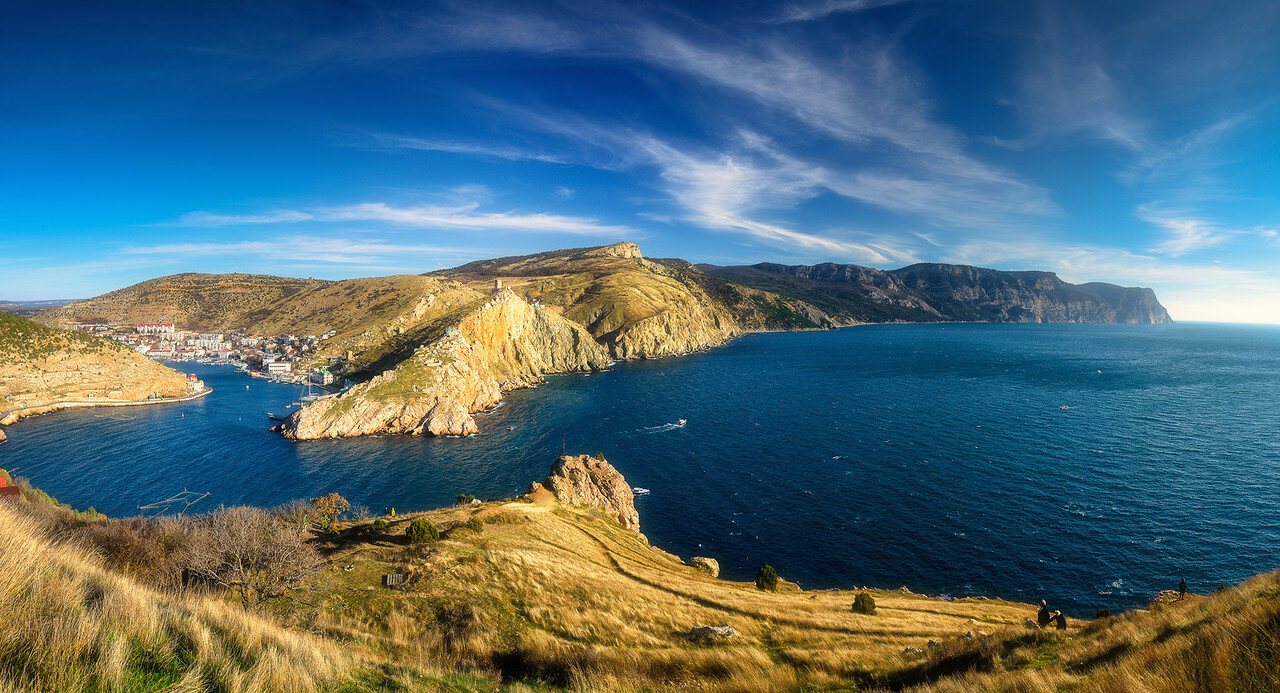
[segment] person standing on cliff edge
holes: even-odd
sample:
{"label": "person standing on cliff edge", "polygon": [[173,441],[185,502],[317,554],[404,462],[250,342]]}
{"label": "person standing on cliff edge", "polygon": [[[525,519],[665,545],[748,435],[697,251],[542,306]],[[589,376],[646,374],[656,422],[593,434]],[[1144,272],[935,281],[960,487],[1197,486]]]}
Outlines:
{"label": "person standing on cliff edge", "polygon": [[1185,598],[1187,588],[1187,584],[1184,576],[1180,582],[1178,587],[1179,595],[1179,601]]}

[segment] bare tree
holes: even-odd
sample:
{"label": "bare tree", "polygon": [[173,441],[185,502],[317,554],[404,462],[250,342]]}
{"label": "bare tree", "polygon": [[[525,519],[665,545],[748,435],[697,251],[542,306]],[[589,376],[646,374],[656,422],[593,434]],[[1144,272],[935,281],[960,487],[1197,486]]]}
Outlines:
{"label": "bare tree", "polygon": [[189,569],[192,575],[231,589],[239,594],[246,609],[301,584],[304,579],[320,570],[320,560],[316,552],[303,541],[299,533],[281,523],[266,510],[248,507],[222,508],[196,520],[191,544]]}

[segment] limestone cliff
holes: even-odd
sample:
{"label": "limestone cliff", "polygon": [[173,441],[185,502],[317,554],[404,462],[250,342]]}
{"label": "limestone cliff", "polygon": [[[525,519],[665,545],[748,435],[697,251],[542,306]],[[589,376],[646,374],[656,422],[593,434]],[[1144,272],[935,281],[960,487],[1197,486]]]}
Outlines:
{"label": "limestone cliff", "polygon": [[1172,320],[1151,289],[1123,287],[1104,283],[1070,284],[1048,271],[1002,271],[964,265],[918,264],[894,270],[882,270],[854,265],[829,263],[789,266],[769,262],[750,266],[720,267],[702,264],[700,268],[708,274],[815,305],[837,323],[970,321],[981,322],[1068,322],[1162,324]]}
{"label": "limestone cliff", "polygon": [[427,339],[392,367],[339,395],[323,398],[293,413],[278,429],[286,437],[297,439],[337,438],[379,433],[465,435],[480,432],[472,415],[497,405],[504,391],[535,385],[544,374],[594,370],[608,367],[608,353],[580,326],[544,308],[534,307],[511,291],[504,290],[466,311]]}
{"label": "limestone cliff", "polygon": [[25,416],[46,413],[71,406],[120,403],[179,397],[193,393],[186,376],[156,362],[115,341],[51,328],[5,313],[0,313],[0,424],[10,424]]}
{"label": "limestone cliff", "polygon": [[623,528],[639,532],[639,517],[634,505],[634,495],[623,476],[603,458],[594,458],[587,455],[575,456],[566,456],[559,457],[551,467],[550,474],[541,482],[535,482],[530,486],[529,493],[536,496],[542,489],[549,491],[558,500],[564,503],[600,508],[615,516]]}

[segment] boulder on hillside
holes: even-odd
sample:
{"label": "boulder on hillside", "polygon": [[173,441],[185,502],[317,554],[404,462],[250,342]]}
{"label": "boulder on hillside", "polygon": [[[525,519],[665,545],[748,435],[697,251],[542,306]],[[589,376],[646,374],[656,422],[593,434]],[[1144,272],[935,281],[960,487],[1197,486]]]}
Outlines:
{"label": "boulder on hillside", "polygon": [[688,636],[691,640],[703,642],[708,642],[720,640],[725,640],[738,636],[737,631],[732,626],[727,625],[723,626],[695,626],[689,631]]}
{"label": "boulder on hillside", "polygon": [[690,560],[690,565],[713,578],[717,578],[719,573],[718,561],[714,559],[705,557],[692,557]]}
{"label": "boulder on hillside", "polygon": [[613,514],[626,529],[639,532],[638,513],[634,506],[633,492],[622,475],[602,458],[594,458],[587,455],[575,456],[567,455],[557,459],[551,468],[550,474],[541,482],[534,482],[528,491],[532,494],[543,488],[550,492],[561,502],[598,508]]}

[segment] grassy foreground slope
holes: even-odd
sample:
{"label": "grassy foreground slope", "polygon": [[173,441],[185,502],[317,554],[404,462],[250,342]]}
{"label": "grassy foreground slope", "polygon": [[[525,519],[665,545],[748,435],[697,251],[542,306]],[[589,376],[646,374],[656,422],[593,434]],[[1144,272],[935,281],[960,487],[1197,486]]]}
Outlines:
{"label": "grassy foreground slope", "polygon": [[[874,590],[875,614],[853,613],[851,591],[803,591],[784,582],[778,592],[759,591],[753,584],[713,579],[654,547],[601,510],[563,504],[543,494],[398,517],[383,526],[366,520],[310,535],[326,566],[301,588],[272,599],[260,613],[245,612],[230,594],[194,587],[150,588],[90,548],[142,521],[117,522],[87,513],[51,512],[48,497],[24,488],[23,497],[0,503],[0,691],[512,691],[819,691],[823,690],[1176,692],[1267,691],[1280,689],[1280,574],[1264,575],[1208,597],[1196,596],[1054,631],[1025,629],[1034,607],[984,599],[945,601],[914,594]],[[692,626],[733,626],[736,636],[708,641],[689,637]],[[440,530],[438,539],[410,544],[406,529],[424,519]],[[403,575],[404,585],[384,587],[384,575]]]}
{"label": "grassy foreground slope", "polygon": [[0,503],[0,687],[0,691],[148,691],[171,690],[272,691],[312,691],[336,689],[356,672],[357,660],[336,643],[289,630],[249,614],[227,600],[161,594],[105,569],[99,560],[72,545],[51,543],[31,520]]}
{"label": "grassy foreground slope", "polygon": [[[1027,629],[1024,624],[1035,607],[979,598],[952,601],[874,589],[875,615],[852,613],[853,591],[802,591],[785,583],[778,593],[762,592],[749,583],[712,579],[626,530],[602,511],[527,498],[404,516],[381,531],[366,523],[315,541],[335,567],[317,578],[308,597],[281,606],[288,619],[364,645],[395,660],[492,676],[496,681],[600,691],[783,691],[836,690],[1006,691],[1280,691],[1280,574],[1265,575],[1207,597],[1197,596],[1090,622],[1070,620],[1067,631]],[[442,531],[438,542],[413,546],[403,535],[413,520],[426,517]],[[688,637],[691,627],[731,625],[739,635],[708,643]],[[405,587],[392,589],[380,585],[383,574],[405,574]]]}

